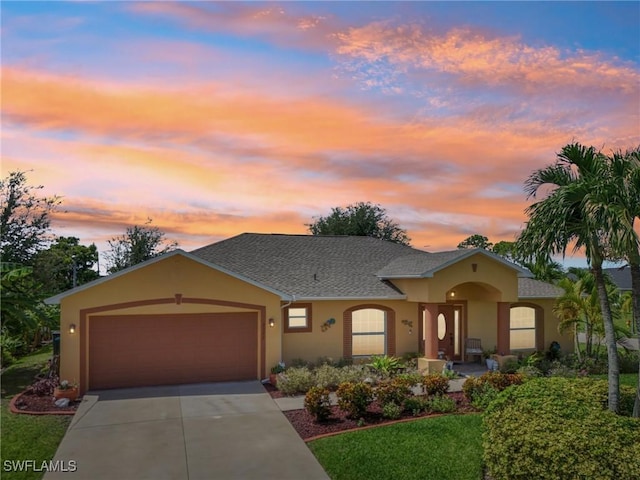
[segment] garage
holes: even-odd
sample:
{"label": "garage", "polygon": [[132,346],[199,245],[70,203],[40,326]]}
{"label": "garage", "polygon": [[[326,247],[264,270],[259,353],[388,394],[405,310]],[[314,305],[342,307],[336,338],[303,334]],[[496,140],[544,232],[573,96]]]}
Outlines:
{"label": "garage", "polygon": [[141,315],[95,315],[89,317],[88,368],[89,390],[127,387],[256,379],[258,375],[258,314],[254,312]]}

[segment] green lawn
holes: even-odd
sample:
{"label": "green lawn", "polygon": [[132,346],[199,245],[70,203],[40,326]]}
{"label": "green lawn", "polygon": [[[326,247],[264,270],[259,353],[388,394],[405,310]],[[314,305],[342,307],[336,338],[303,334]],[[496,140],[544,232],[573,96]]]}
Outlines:
{"label": "green lawn", "polygon": [[1,443],[0,456],[2,463],[2,471],[0,475],[2,479],[19,480],[30,480],[42,478],[44,472],[10,472],[4,471],[4,460],[34,460],[38,466],[45,460],[51,460],[73,416],[41,416],[18,414],[14,414],[9,411],[9,403],[11,398],[22,391],[33,382],[35,375],[41,371],[52,354],[51,347],[46,347],[21,359],[11,366],[2,374],[1,381],[2,386],[0,416],[1,426],[0,439]]}
{"label": "green lawn", "polygon": [[480,480],[482,476],[481,416],[477,414],[470,415],[451,415],[429,418],[343,434],[316,440],[308,444],[310,448],[329,475],[334,480],[412,479],[433,480]]}
{"label": "green lawn", "polygon": [[[638,374],[634,373],[628,374],[620,374],[620,385],[627,385],[636,388],[638,384]],[[594,375],[594,377],[602,379],[607,380],[607,374],[603,374],[601,375]]]}

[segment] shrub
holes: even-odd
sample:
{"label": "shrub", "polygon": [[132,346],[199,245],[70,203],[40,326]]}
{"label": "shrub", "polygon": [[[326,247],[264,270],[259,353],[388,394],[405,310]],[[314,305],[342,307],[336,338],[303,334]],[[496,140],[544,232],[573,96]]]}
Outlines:
{"label": "shrub", "polygon": [[342,382],[340,369],[328,364],[323,364],[314,370],[315,382],[316,385],[333,390],[335,390],[340,383]]}
{"label": "shrub", "polygon": [[511,359],[507,360],[506,360],[500,369],[501,373],[516,373],[516,372],[520,366],[520,364],[517,360]]}
{"label": "shrub", "polygon": [[555,376],[571,378],[577,376],[577,371],[566,365],[558,361],[553,361],[549,370],[548,375],[551,376]]}
{"label": "shrub", "polygon": [[37,381],[28,388],[27,391],[35,395],[42,396],[52,396],[57,385],[59,379],[56,377],[42,379]]}
{"label": "shrub", "polygon": [[517,373],[513,374],[498,372],[487,372],[479,377],[480,383],[488,383],[492,386],[499,391],[501,391],[512,385],[518,385],[523,383],[524,379],[522,375]]}
{"label": "shrub", "polygon": [[356,383],[342,383],[338,388],[336,392],[338,399],[338,405],[340,409],[346,412],[352,418],[360,418],[366,413],[368,406],[373,402],[373,390],[371,386],[363,382]]}
{"label": "shrub", "polygon": [[388,377],[396,373],[401,366],[401,360],[396,357],[385,355],[381,356],[376,356],[372,357],[371,362],[367,365],[379,374],[384,377]]}
{"label": "shrub", "polygon": [[486,408],[488,405],[497,395],[501,391],[512,385],[519,385],[523,383],[525,378],[521,373],[511,374],[507,374],[499,372],[488,372],[477,378],[473,377],[469,377],[463,385],[463,392],[465,396],[475,408],[482,409]]}
{"label": "shrub", "polygon": [[393,419],[397,419],[401,416],[403,409],[397,404],[393,402],[389,402],[384,404],[382,410],[382,414],[384,418]]}
{"label": "shrub", "polygon": [[427,410],[428,404],[427,399],[423,397],[419,396],[415,396],[409,397],[404,401],[404,409],[409,412],[410,412],[415,416],[419,415],[423,411]]}
{"label": "shrub", "polygon": [[314,376],[310,370],[306,367],[292,367],[287,369],[285,373],[279,374],[277,385],[278,389],[287,395],[292,395],[300,393],[305,393],[313,386],[315,381]]}
{"label": "shrub", "polygon": [[640,420],[618,415],[606,410],[607,382],[587,378],[577,379],[555,377],[543,379],[534,379],[517,388],[512,388],[502,392],[483,415],[483,432],[484,460],[491,476],[497,480],[508,479],[554,479],[559,478],[620,479],[640,479]]}
{"label": "shrub", "polygon": [[304,397],[304,407],[310,415],[314,416],[317,422],[323,422],[327,420],[331,413],[331,407],[328,389],[321,387],[311,387]]}
{"label": "shrub", "polygon": [[488,406],[498,395],[499,391],[490,384],[488,383],[481,383],[478,387],[473,393],[470,402],[473,407],[479,410],[485,410]]}
{"label": "shrub", "polygon": [[379,384],[375,390],[376,397],[379,403],[383,405],[390,403],[394,403],[401,406],[404,402],[412,393],[410,389],[404,382],[395,379]]}
{"label": "shrub", "polygon": [[394,379],[394,381],[401,383],[405,385],[410,388],[421,384],[423,376],[419,373],[415,372],[416,373],[402,373],[397,375]]}
{"label": "shrub", "polygon": [[424,392],[428,395],[444,395],[448,391],[449,387],[449,379],[444,376],[444,375],[436,373],[437,374],[429,374],[424,376],[422,380],[422,384]]}
{"label": "shrub", "polygon": [[445,395],[436,395],[431,397],[427,401],[426,410],[437,413],[448,413],[456,411],[456,403],[454,399],[449,397]]}
{"label": "shrub", "polygon": [[619,355],[619,361],[620,373],[638,373],[638,363],[639,361],[637,352],[627,351]]}
{"label": "shrub", "polygon": [[365,380],[370,377],[370,372],[367,366],[363,365],[348,365],[340,369],[340,383],[356,383],[361,382]]}
{"label": "shrub", "polygon": [[403,355],[402,360],[407,367],[413,368],[417,368],[418,358],[423,357],[421,356],[423,355],[418,352],[408,352]]}
{"label": "shrub", "polygon": [[525,365],[526,366],[522,366],[515,372],[521,375],[526,379],[531,378],[537,378],[543,376],[543,372],[541,371],[537,368],[533,366],[529,366]]}

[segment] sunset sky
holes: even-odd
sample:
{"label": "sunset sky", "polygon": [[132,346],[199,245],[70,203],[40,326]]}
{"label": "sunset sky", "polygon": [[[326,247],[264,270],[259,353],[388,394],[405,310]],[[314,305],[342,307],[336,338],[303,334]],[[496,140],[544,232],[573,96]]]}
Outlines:
{"label": "sunset sky", "polygon": [[414,247],[431,251],[451,249],[472,233],[485,234],[491,241],[512,240],[526,221],[523,182],[533,170],[550,164],[561,147],[574,140],[609,152],[640,145],[640,4],[636,2],[287,2],[283,3],[187,2],[2,2],[2,177],[15,170],[28,170],[29,184],[44,184],[44,194],[64,197],[53,223],[54,234],[79,237],[83,244],[96,243],[103,252],[108,239],[149,218],[185,251],[244,232],[307,233],[306,225],[335,207],[363,201],[379,204],[409,233]]}

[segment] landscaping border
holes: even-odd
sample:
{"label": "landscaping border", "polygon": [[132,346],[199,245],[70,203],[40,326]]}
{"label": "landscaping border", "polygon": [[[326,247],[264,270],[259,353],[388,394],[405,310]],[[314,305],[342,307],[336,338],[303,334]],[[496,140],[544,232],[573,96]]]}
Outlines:
{"label": "landscaping border", "polygon": [[407,418],[396,420],[385,421],[384,423],[369,425],[365,425],[361,427],[355,427],[350,429],[326,433],[304,439],[302,440],[306,443],[325,438],[358,431],[371,429],[384,427],[400,423],[406,423],[411,422],[444,416],[459,415],[466,415],[477,414],[476,412],[472,413],[468,412],[462,413],[453,412],[451,413],[437,413],[411,418]]}
{"label": "landscaping border", "polygon": [[26,390],[14,396],[11,400],[10,399],[9,408],[12,413],[18,414],[41,415],[75,415],[77,410],[59,410],[37,411],[25,410],[17,408],[15,404],[24,394],[25,396]]}

